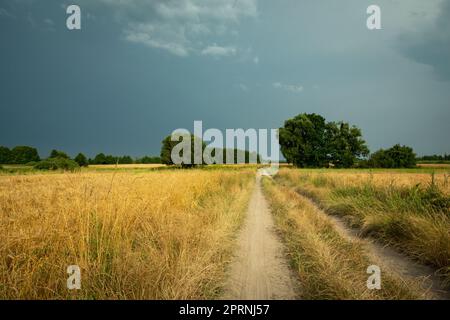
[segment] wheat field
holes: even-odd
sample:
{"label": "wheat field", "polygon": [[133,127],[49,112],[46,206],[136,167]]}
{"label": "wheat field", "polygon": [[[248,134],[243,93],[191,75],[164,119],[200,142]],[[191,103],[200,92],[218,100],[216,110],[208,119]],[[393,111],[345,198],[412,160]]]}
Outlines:
{"label": "wheat field", "polygon": [[[146,173],[135,171],[61,173],[57,174],[11,175],[0,176],[0,299],[199,299],[214,298],[220,293],[225,271],[233,245],[233,237],[243,218],[254,180],[255,170],[235,171],[169,170]],[[82,290],[67,290],[68,265],[79,265],[81,272]]]}

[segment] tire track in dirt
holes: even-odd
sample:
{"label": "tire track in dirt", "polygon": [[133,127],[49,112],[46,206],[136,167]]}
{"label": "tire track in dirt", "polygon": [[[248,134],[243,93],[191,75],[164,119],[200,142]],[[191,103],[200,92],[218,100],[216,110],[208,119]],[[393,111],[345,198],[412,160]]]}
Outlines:
{"label": "tire track in dirt", "polygon": [[383,272],[392,272],[403,278],[418,280],[424,290],[427,291],[431,299],[444,300],[450,300],[450,292],[442,286],[440,277],[435,274],[435,270],[431,267],[421,264],[415,261],[394,249],[381,244],[372,238],[364,238],[359,235],[359,230],[348,227],[342,218],[333,215],[327,214],[321,205],[297,189],[297,194],[305,199],[318,208],[322,213],[328,217],[341,236],[350,241],[356,241],[360,242],[365,250],[367,255],[377,261]]}
{"label": "tire track in dirt", "polygon": [[298,298],[296,292],[298,286],[298,282],[289,267],[285,257],[285,248],[276,234],[273,219],[266,200],[261,189],[261,176],[266,174],[263,169],[257,172],[255,188],[251,197],[248,211],[245,223],[238,236],[238,247],[230,266],[230,271],[229,278],[224,291],[223,299],[251,300],[279,299],[282,300],[290,300]]}

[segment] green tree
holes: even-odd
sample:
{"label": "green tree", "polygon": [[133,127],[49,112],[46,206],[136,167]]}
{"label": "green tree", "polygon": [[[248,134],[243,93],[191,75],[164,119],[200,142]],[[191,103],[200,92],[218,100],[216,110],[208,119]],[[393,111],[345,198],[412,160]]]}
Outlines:
{"label": "green tree", "polygon": [[141,158],[136,160],[136,163],[149,164],[158,164],[162,163],[160,157],[145,156]]}
{"label": "green tree", "polygon": [[354,165],[358,158],[365,157],[370,153],[365,141],[362,138],[362,134],[360,129],[354,126],[350,126],[348,123],[340,122],[337,123],[331,122],[327,124],[326,142],[328,146],[327,149],[329,160],[336,168],[348,168]]}
{"label": "green tree", "polygon": [[119,159],[120,158],[110,155],[106,155],[105,159],[107,165],[108,164],[117,164]]}
{"label": "green tree", "polygon": [[118,162],[121,164],[132,164],[134,163],[133,159],[129,156],[126,155],[121,157],[118,160]]}
{"label": "green tree", "polygon": [[353,165],[358,158],[368,154],[368,149],[362,137],[361,130],[356,127],[343,122],[327,122],[322,116],[315,114],[301,114],[284,122],[284,127],[279,129],[279,138],[281,150],[287,161],[299,167],[326,167],[332,164],[338,167],[349,167]]}
{"label": "green tree", "polygon": [[325,138],[326,130],[327,126],[325,120],[322,116],[315,114],[300,114],[292,119],[286,120],[283,127],[279,129],[279,139],[281,151],[287,161],[298,167],[314,167],[325,166],[328,164],[327,153],[327,146]]}
{"label": "green tree", "polygon": [[11,150],[11,162],[17,164],[26,164],[30,162],[36,162],[40,161],[40,158],[37,149],[32,147],[26,146],[17,146]]}
{"label": "green tree", "polygon": [[53,149],[50,154],[49,158],[59,158],[70,159],[70,157],[64,152]]}
{"label": "green tree", "polygon": [[[197,157],[200,157],[202,164],[205,164],[203,157],[203,152],[207,145],[199,138],[191,134],[183,134],[179,136],[179,141],[172,141],[171,135],[167,136],[162,142],[161,152],[160,155],[162,164],[173,165],[174,163],[171,156],[173,148],[180,145],[178,144],[183,144],[187,146],[186,151],[190,152],[190,160],[182,163],[177,163],[177,165],[181,165],[183,167],[191,167],[196,166],[195,161],[195,150],[194,146],[196,141],[202,145],[201,154],[197,155]],[[183,149],[177,154],[181,157],[185,157],[184,151],[186,150]]]}
{"label": "green tree", "polygon": [[7,164],[11,162],[12,158],[11,151],[9,148],[2,146],[0,146],[0,164]]}
{"label": "green tree", "polygon": [[88,160],[84,154],[83,153],[79,153],[74,159],[76,163],[77,162],[80,167],[87,167],[88,165]]}
{"label": "green tree", "polygon": [[107,162],[105,161],[107,161],[106,157],[104,153],[101,153],[97,154],[93,160],[93,164],[107,164]]}
{"label": "green tree", "polygon": [[403,146],[397,144],[392,147],[386,150],[381,149],[372,154],[367,164],[371,167],[378,168],[411,168],[416,167],[416,155],[411,147]]}

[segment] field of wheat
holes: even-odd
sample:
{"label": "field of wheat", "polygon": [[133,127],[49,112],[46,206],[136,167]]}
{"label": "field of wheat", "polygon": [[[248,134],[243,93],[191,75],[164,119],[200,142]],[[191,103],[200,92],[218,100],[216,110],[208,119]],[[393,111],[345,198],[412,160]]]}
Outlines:
{"label": "field of wheat", "polygon": [[[220,293],[225,271],[233,246],[233,237],[243,218],[254,180],[255,169],[206,171],[195,170],[183,170],[146,172],[132,171],[90,172],[23,175],[0,175],[0,299],[202,299],[215,297]],[[67,290],[68,265],[78,265],[81,271],[81,290]]]}

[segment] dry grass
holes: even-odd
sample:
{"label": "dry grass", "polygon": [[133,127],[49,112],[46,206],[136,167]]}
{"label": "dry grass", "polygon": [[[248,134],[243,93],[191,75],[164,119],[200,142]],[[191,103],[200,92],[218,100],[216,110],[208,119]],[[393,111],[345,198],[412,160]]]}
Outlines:
{"label": "dry grass", "polygon": [[427,168],[450,169],[450,163],[420,163],[416,166],[423,168]]}
{"label": "dry grass", "polygon": [[448,176],[444,173],[435,175],[416,173],[397,173],[393,172],[367,173],[324,171],[292,170],[281,170],[277,179],[281,183],[289,186],[319,202],[330,213],[342,216],[353,226],[361,229],[362,234],[371,235],[385,243],[396,247],[410,256],[422,262],[436,267],[450,285],[450,190]]}
{"label": "dry grass", "polygon": [[[216,297],[220,291],[233,243],[233,236],[241,222],[253,184],[254,170],[229,171],[177,170],[146,173],[120,171],[114,172],[82,172],[70,174],[39,174],[28,176],[0,176],[0,299],[200,299]],[[82,273],[82,289],[69,291],[66,287],[66,269],[68,265],[79,265]]]}
{"label": "dry grass", "polygon": [[151,169],[155,168],[166,167],[166,165],[162,164],[117,164],[112,164],[110,165],[89,165],[89,168],[96,169],[113,169],[117,168],[122,169]]}
{"label": "dry grass", "polygon": [[390,273],[383,273],[381,290],[369,290],[366,285],[368,274],[366,273],[367,267],[373,264],[382,266],[378,261],[374,261],[364,254],[364,250],[361,242],[348,240],[338,232],[328,217],[309,201],[289,188],[277,184],[265,178],[264,183],[264,189],[267,195],[278,227],[285,241],[294,268],[298,274],[301,284],[302,299],[413,299],[426,297],[420,291],[418,284],[405,281]]}

